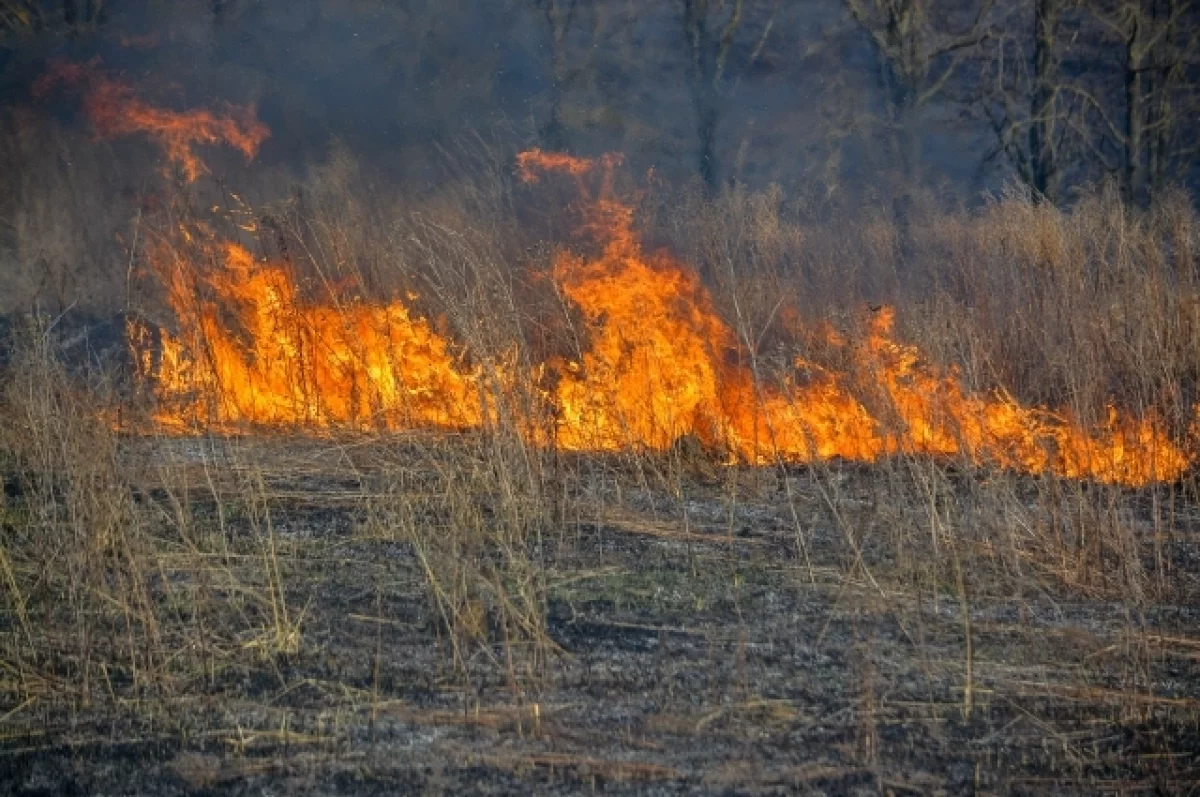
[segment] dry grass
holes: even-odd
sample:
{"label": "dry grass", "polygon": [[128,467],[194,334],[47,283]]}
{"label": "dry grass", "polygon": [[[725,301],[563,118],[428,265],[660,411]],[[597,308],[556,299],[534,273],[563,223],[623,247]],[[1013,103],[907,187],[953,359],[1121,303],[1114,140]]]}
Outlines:
{"label": "dry grass", "polygon": [[[420,309],[466,348],[494,411],[483,429],[465,435],[348,433],[291,442],[201,438],[187,442],[122,437],[113,430],[112,413],[138,414],[112,376],[65,362],[57,329],[41,320],[24,330],[3,375],[0,452],[6,486],[0,537],[0,735],[29,739],[34,719],[114,709],[168,720],[173,708],[201,695],[233,700],[241,674],[258,673],[285,692],[295,686],[291,663],[335,655],[308,639],[308,617],[330,612],[374,639],[369,683],[310,678],[339,712],[376,721],[401,711],[438,726],[468,714],[423,712],[388,702],[384,634],[424,628],[450,673],[439,685],[462,690],[478,725],[539,740],[554,735],[539,697],[570,659],[551,631],[551,597],[624,581],[626,565],[582,557],[585,535],[607,531],[676,546],[701,594],[652,594],[657,605],[733,603],[740,623],[748,563],[781,548],[747,516],[774,501],[789,558],[773,563],[771,587],[827,596],[831,608],[815,644],[846,614],[896,623],[928,678],[969,724],[1000,702],[1040,695],[1145,717],[1157,709],[1196,714],[1195,699],[1159,695],[1155,673],[1164,660],[1196,656],[1197,628],[1151,629],[1147,617],[1183,607],[1200,596],[1200,577],[1188,552],[1197,541],[1196,479],[1137,490],[979,470],[963,462],[901,456],[869,468],[832,461],[804,469],[723,467],[683,444],[668,452],[581,458],[531,443],[527,427],[541,405],[537,387],[502,377],[577,347],[569,308],[525,269],[545,267],[550,247],[524,237],[520,204],[502,172],[433,200],[436,212],[352,197],[355,165],[343,155],[309,185],[309,204],[271,208],[259,248],[286,256],[319,284],[351,279],[367,294],[415,289]],[[1163,417],[1179,440],[1190,435],[1200,373],[1200,220],[1182,197],[1169,197],[1146,214],[1133,214],[1103,193],[1066,212],[1010,195],[972,213],[919,213],[902,229],[887,215],[817,224],[776,190],[756,195],[736,188],[716,199],[647,196],[647,234],[701,269],[756,376],[769,381],[802,343],[795,320],[829,321],[850,335],[859,334],[864,302],[895,303],[903,334],[977,390],[997,388],[1095,420],[1108,401]],[[999,660],[991,635],[1015,634],[1028,645],[1027,613],[1047,601],[1119,603],[1128,618],[1125,642],[1097,641],[1094,655],[1124,674],[1106,684],[1039,682]],[[802,783],[823,778],[882,776],[881,727],[904,714],[884,693],[880,646],[868,634],[854,644],[853,765],[723,766],[709,774],[708,784]],[[537,750],[491,754],[489,767],[628,781],[684,778],[674,764]],[[731,723],[783,728],[810,721],[791,703],[758,696],[745,684],[737,697],[678,726],[697,736]],[[352,542],[379,553],[366,558],[283,528],[297,507],[333,507],[353,518]],[[431,617],[428,626],[388,611],[391,545],[412,555]],[[324,607],[316,573],[348,561],[361,568],[365,605]],[[350,735],[345,729],[278,730],[271,718],[237,737],[332,750]],[[206,755],[178,763],[191,783],[223,781]],[[478,695],[498,677],[513,705],[480,709]],[[680,625],[614,620],[612,627],[675,634]],[[947,614],[959,642],[948,646],[929,642]],[[1015,611],[1018,619],[987,625],[994,606]],[[948,701],[930,685],[929,712]]]}
{"label": "dry grass", "polygon": [[975,212],[928,209],[912,214],[903,227],[886,215],[868,214],[817,222],[774,190],[757,195],[733,188],[712,202],[697,196],[662,196],[652,233],[710,277],[725,317],[739,326],[739,335],[766,349],[787,337],[788,309],[807,323],[830,319],[842,327],[853,323],[867,302],[895,304],[902,334],[939,363],[957,365],[966,384],[975,389],[1003,387],[1022,400],[1070,409],[1093,421],[1109,401],[1133,410],[1156,409],[1186,434],[1197,393],[1197,347],[1200,342],[1200,272],[1200,220],[1186,194],[1167,194],[1147,212],[1129,211],[1112,191],[1093,194],[1068,211],[1014,193],[992,200]]}
{"label": "dry grass", "polygon": [[215,680],[227,668],[297,653],[302,615],[288,603],[282,560],[259,468],[237,469],[237,510],[249,532],[235,543],[227,526],[231,504],[213,483],[164,460],[131,456],[113,427],[117,405],[104,375],[71,373],[56,352],[54,329],[37,319],[21,336],[3,388],[4,423],[0,427],[6,482],[12,493],[4,510],[4,535],[0,543],[6,616],[14,620],[13,633],[4,635],[4,693],[24,709],[80,709],[98,703],[159,712],[172,701]]}

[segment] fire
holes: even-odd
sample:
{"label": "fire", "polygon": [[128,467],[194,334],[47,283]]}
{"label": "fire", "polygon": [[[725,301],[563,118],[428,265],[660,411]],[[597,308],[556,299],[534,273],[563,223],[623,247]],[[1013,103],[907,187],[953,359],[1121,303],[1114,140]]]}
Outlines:
{"label": "fire", "polygon": [[[637,446],[663,450],[686,433],[759,464],[776,458],[800,463],[836,457],[864,461],[905,453],[964,458],[976,464],[1135,485],[1176,478],[1190,465],[1190,458],[1150,419],[1125,418],[1112,406],[1102,427],[1089,431],[1060,414],[1024,407],[1004,394],[970,395],[952,373],[927,365],[919,350],[894,340],[892,309],[878,311],[864,343],[854,346],[829,331],[825,344],[844,349],[852,368],[838,375],[797,360],[797,370],[817,374],[803,384],[759,385],[745,367],[738,367],[736,339],[694,273],[664,254],[646,255],[634,230],[632,207],[612,199],[609,180],[614,160],[593,161],[533,150],[518,157],[519,174],[529,182],[540,172],[562,172],[577,178],[585,197],[586,231],[600,242],[601,252],[591,259],[563,252],[554,263],[554,277],[586,319],[591,345],[579,362],[569,363],[553,400],[559,415],[558,444],[569,449],[619,450]],[[597,196],[588,196],[581,178],[600,169],[605,176]]]}
{"label": "fire", "polygon": [[621,164],[623,158],[618,154],[610,153],[597,160],[572,156],[566,153],[545,152],[537,147],[518,153],[516,158],[518,175],[526,182],[537,182],[542,172],[558,172],[568,174],[578,178],[591,173],[601,168],[605,176],[611,176],[613,168]]}
{"label": "fire", "polygon": [[134,326],[129,332],[141,375],[151,381],[160,409],[154,419],[164,427],[180,430],[207,428],[232,430],[247,426],[290,427],[411,428],[415,427],[466,428],[481,423],[481,409],[473,373],[461,369],[447,342],[399,302],[377,305],[356,301],[316,304],[303,301],[288,268],[282,263],[259,262],[242,246],[230,242],[218,247],[218,269],[201,277],[191,264],[163,255],[156,266],[168,287],[168,301],[180,324],[178,337],[162,331],[158,363],[151,358],[146,329]]}
{"label": "fire", "polygon": [[43,95],[59,84],[83,89],[83,110],[100,138],[145,134],[163,148],[170,162],[178,167],[187,181],[191,183],[208,170],[194,149],[198,145],[225,144],[241,152],[247,160],[252,160],[270,133],[266,125],[259,121],[252,106],[227,106],[223,115],[201,108],[178,111],[155,107],[140,99],[129,85],[105,75],[97,61],[84,65],[67,62],[58,62],[34,86],[34,95]]}
{"label": "fire", "polygon": [[[721,355],[733,345],[727,328],[715,312],[697,277],[665,256],[647,257],[634,230],[632,208],[602,195],[586,202],[587,226],[603,247],[600,256],[592,261],[566,252],[558,255],[552,273],[567,297],[578,306],[587,324],[591,346],[579,362],[567,363],[553,400],[558,417],[556,440],[561,447],[574,450],[617,450],[636,447],[664,449],[682,435],[703,430],[709,440],[720,421]],[[535,169],[563,171],[578,177],[597,167],[595,162],[534,151],[523,154],[519,162],[525,180],[537,179]],[[608,175],[616,161],[610,158],[600,165]]]}
{"label": "fire", "polygon": [[[580,192],[588,255],[563,251],[554,259],[551,276],[584,322],[584,349],[573,358],[542,363],[524,377],[544,387],[537,419],[549,418],[549,433],[533,419],[517,419],[533,442],[578,451],[667,450],[683,435],[693,435],[734,459],[751,463],[816,461],[839,458],[868,462],[903,454],[956,458],[982,466],[1132,485],[1175,479],[1191,465],[1190,457],[1150,418],[1131,417],[1110,406],[1105,422],[1088,429],[1065,414],[1023,405],[1001,391],[978,394],[967,390],[953,370],[934,366],[914,347],[896,340],[891,308],[876,311],[862,340],[851,340],[825,329],[811,332],[847,366],[835,371],[798,358],[783,379],[759,379],[746,365],[738,341],[694,271],[666,254],[646,252],[636,232],[633,207],[615,199],[611,184],[617,157],[591,160],[533,150],[518,157],[518,174],[531,183],[552,172],[573,177]],[[158,252],[156,267],[179,325],[178,334],[160,332],[157,348],[148,329],[131,326],[130,339],[141,375],[156,393],[159,427],[175,431],[269,427],[409,429],[414,427],[479,428],[492,416],[479,366],[468,367],[460,351],[402,303],[304,299],[286,264],[256,260],[241,245],[209,243],[218,267],[205,273],[176,252]]]}
{"label": "fire", "polygon": [[[829,342],[844,349],[853,364],[849,374],[822,373],[814,385],[765,395],[751,418],[742,417],[737,427],[743,431],[754,421],[769,432],[769,451],[794,462],[839,457],[868,461],[903,453],[963,458],[975,464],[995,466],[1037,474],[1052,472],[1066,477],[1138,485],[1177,478],[1190,466],[1190,459],[1152,419],[1127,417],[1109,405],[1105,422],[1091,431],[1062,414],[1024,406],[1000,391],[977,396],[966,391],[954,373],[929,365],[916,348],[895,341],[892,331],[894,314],[890,307],[876,313],[864,342],[855,346],[834,335]],[[874,417],[866,406],[881,407]]]}

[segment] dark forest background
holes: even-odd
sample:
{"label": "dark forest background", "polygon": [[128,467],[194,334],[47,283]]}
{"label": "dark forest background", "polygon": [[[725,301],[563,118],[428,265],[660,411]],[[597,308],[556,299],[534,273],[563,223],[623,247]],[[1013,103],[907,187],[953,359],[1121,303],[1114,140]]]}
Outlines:
{"label": "dark forest background", "polygon": [[347,189],[364,197],[434,197],[483,162],[501,163],[531,144],[586,155],[620,150],[634,174],[710,194],[774,186],[809,221],[885,214],[901,225],[915,209],[974,207],[1001,192],[1014,190],[1067,207],[1101,185],[1133,208],[1147,207],[1159,196],[1200,186],[1200,3],[1183,0],[325,0],[0,0],[0,273],[5,283],[0,311],[27,309],[32,303],[118,305],[135,220],[161,188],[161,152],[141,137],[98,141],[71,97],[34,98],[31,86],[54,60],[99,63],[130,82],[150,101],[177,108],[252,102],[273,133],[253,163],[218,147],[203,154],[213,173],[206,191],[233,191],[257,204],[274,201],[314,174],[353,161]]}

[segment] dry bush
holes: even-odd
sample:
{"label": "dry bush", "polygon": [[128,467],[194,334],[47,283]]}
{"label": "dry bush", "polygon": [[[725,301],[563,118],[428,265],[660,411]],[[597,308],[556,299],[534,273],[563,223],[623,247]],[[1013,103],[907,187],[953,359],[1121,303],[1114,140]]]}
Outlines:
{"label": "dry bush", "polygon": [[[485,408],[483,428],[466,439],[427,452],[426,468],[437,475],[432,500],[416,500],[389,487],[386,528],[406,539],[417,553],[433,604],[449,633],[454,665],[468,675],[471,650],[492,650],[490,643],[500,641],[511,682],[538,673],[556,647],[546,633],[546,584],[544,536],[552,531],[557,501],[553,485],[553,452],[535,441],[552,439],[537,384],[519,375],[533,372],[535,363],[530,337],[537,320],[530,314],[537,305],[504,255],[517,247],[503,226],[475,227],[415,215],[396,221],[392,240],[399,243],[393,263],[408,264],[428,295],[427,304],[442,318],[452,337],[462,343],[479,378],[480,404]],[[469,191],[468,206],[479,202],[486,186]]]}
{"label": "dry bush", "polygon": [[484,665],[502,661],[513,686],[539,674],[556,647],[546,632],[547,585],[544,541],[551,531],[551,515],[539,485],[517,451],[502,454],[486,439],[474,441],[455,441],[423,445],[415,462],[389,464],[377,475],[378,489],[368,500],[367,528],[373,536],[407,542],[416,555],[439,627],[446,635],[448,655],[456,671],[471,679],[479,668],[478,655],[482,653]]}
{"label": "dry bush", "polygon": [[123,479],[113,432],[97,412],[100,405],[74,382],[54,353],[51,332],[43,325],[31,331],[29,343],[19,352],[4,384],[3,445],[22,497],[10,507],[4,549],[7,604],[19,625],[7,640],[5,656],[23,694],[34,695],[43,690],[72,693],[83,703],[117,684],[132,684],[136,693],[152,686],[169,652],[164,648],[160,613],[153,596],[158,575],[153,572],[153,545],[143,516],[136,509],[132,492]]}
{"label": "dry bush", "polygon": [[250,532],[237,541],[226,528],[227,502],[214,487],[174,466],[168,452],[155,449],[153,441],[123,441],[115,429],[116,407],[109,379],[66,362],[51,324],[37,317],[19,335],[12,360],[0,379],[0,463],[10,493],[3,507],[0,555],[4,620],[0,627],[0,689],[14,704],[77,707],[97,702],[148,708],[214,681],[221,670],[253,665],[264,655],[294,654],[299,644],[299,617],[289,614],[284,579],[261,479],[245,479],[236,497]]}
{"label": "dry bush", "polygon": [[1072,410],[1085,420],[1093,421],[1110,401],[1135,411],[1159,411],[1178,434],[1186,433],[1196,395],[1200,318],[1197,314],[1197,257],[1200,252],[1200,220],[1184,196],[1170,194],[1145,213],[1127,210],[1114,193],[1101,191],[1066,211],[1013,194],[969,216],[932,218],[918,232],[919,253],[932,285],[928,317],[948,320],[945,332],[974,343],[975,370],[983,386],[1003,385],[1020,398]]}

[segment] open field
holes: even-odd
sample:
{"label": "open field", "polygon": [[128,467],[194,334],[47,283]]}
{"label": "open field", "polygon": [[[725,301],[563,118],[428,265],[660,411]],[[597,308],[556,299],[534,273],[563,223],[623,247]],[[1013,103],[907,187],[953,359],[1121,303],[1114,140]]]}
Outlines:
{"label": "open field", "polygon": [[[47,495],[9,481],[5,508],[5,569],[28,590],[4,615],[2,790],[9,793],[515,793],[676,793],[702,790],[726,793],[1189,793],[1200,781],[1200,519],[1191,491],[1179,485],[1140,491],[972,472],[916,460],[774,469],[716,468],[681,448],[657,457],[567,457],[547,462],[541,507],[505,494],[506,474],[494,470],[484,439],[408,436],[382,440],[114,440],[107,468],[139,479],[125,499],[127,536],[91,551],[67,550],[71,539],[30,539],[26,518]],[[57,559],[79,569],[69,599],[46,604],[55,572],[30,572]],[[60,482],[65,520],[76,510],[73,485]],[[86,572],[88,555],[109,559],[103,573]]]}
{"label": "open field", "polygon": [[1172,0],[994,2],[950,0],[590,0],[210,0],[0,0],[0,795],[521,794],[1200,794],[1200,147],[1200,3]]}
{"label": "open field", "polygon": [[[1068,212],[1015,195],[976,211],[812,224],[789,212],[778,191],[664,195],[622,190],[616,161],[538,154],[450,196],[437,219],[412,207],[373,216],[339,180],[310,186],[307,201],[253,212],[235,202],[208,212],[186,191],[138,231],[123,323],[80,330],[69,317],[16,319],[0,370],[0,761],[0,791],[19,793],[830,793],[1195,793],[1200,783],[1200,498],[1197,464],[1200,222],[1178,196],[1137,214],[1102,192]],[[514,178],[535,156],[550,164],[535,180]]]}

